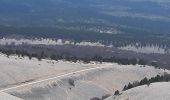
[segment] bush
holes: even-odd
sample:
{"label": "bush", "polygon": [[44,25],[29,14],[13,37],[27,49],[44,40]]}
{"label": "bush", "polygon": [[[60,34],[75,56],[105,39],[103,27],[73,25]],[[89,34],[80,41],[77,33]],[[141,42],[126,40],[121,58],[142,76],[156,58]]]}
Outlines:
{"label": "bush", "polygon": [[101,100],[101,99],[97,97],[94,97],[89,100]]}
{"label": "bush", "polygon": [[129,83],[127,89],[130,89],[134,87],[133,84]]}
{"label": "bush", "polygon": [[116,90],[114,95],[119,95],[120,94],[119,91],[118,89],[117,92]]}
{"label": "bush", "polygon": [[125,91],[129,88],[125,85],[123,89],[123,91]]}
{"label": "bush", "polygon": [[107,95],[102,96],[102,100],[103,100],[111,96],[110,94],[105,94]]}
{"label": "bush", "polygon": [[73,79],[69,79],[68,82],[70,86],[71,84],[71,86],[75,87],[75,84]]}
{"label": "bush", "polygon": [[149,84],[148,83],[148,79],[145,77],[144,79],[140,81],[139,85]]}

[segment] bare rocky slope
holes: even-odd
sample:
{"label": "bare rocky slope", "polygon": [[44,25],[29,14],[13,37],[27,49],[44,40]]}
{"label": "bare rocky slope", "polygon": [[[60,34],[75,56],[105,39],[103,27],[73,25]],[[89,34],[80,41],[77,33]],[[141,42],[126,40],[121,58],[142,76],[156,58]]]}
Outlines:
{"label": "bare rocky slope", "polygon": [[[125,84],[139,80],[143,79],[145,77],[149,78],[155,76],[159,74],[164,74],[164,72],[169,72],[168,70],[156,69],[150,66],[132,65],[119,65],[115,63],[98,63],[92,62],[89,64],[84,64],[80,62],[76,63],[69,62],[65,61],[57,61],[45,60],[39,61],[36,59],[29,60],[27,57],[23,58],[19,58],[16,56],[7,57],[1,53],[0,58],[0,68],[1,66],[0,75],[0,82],[1,92],[4,92],[25,100],[56,100],[56,98],[59,100],[93,100],[95,97],[100,98],[105,98],[111,95],[116,90],[122,90]],[[85,71],[79,71],[83,69]]]}
{"label": "bare rocky slope", "polygon": [[3,92],[0,92],[0,100],[24,100],[16,97]]}

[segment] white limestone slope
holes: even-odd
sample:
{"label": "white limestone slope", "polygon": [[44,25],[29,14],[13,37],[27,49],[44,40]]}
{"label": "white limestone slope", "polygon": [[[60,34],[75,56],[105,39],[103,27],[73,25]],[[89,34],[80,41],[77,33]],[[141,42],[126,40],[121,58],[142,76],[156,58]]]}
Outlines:
{"label": "white limestone slope", "polygon": [[9,94],[2,92],[0,92],[0,100],[24,100],[19,98],[18,98]]}
{"label": "white limestone slope", "polygon": [[[34,58],[31,60],[28,59],[28,57],[23,58],[19,58],[16,56],[14,56],[6,57],[6,55],[0,54],[0,88],[6,88],[9,86],[18,85],[22,83],[32,81],[44,79],[51,77],[52,77],[66,73],[67,73],[84,69],[98,66],[97,64],[91,64],[75,63],[63,61],[58,61],[46,60],[38,61],[38,60]],[[98,65],[100,66],[102,65]]]}
{"label": "white limestone slope", "polygon": [[[36,59],[29,60],[27,57],[23,58],[19,58],[16,56],[10,56],[9,58],[2,54],[0,56],[0,86],[1,90],[5,90],[6,93],[13,94],[17,97],[28,100],[57,100],[55,99],[62,100],[89,100],[94,97],[101,97],[107,94],[112,94],[113,91],[118,90],[122,90],[123,86],[131,82],[143,79],[145,77],[149,78],[155,76],[159,74],[164,74],[164,72],[169,72],[168,70],[156,69],[150,66],[141,67],[141,65],[119,65],[115,63],[101,63],[103,64],[97,63],[86,64],[80,63],[74,63],[63,61],[58,61],[45,60],[39,61]],[[73,79],[75,86],[71,86],[68,82],[69,79]],[[86,70],[84,69],[95,68],[97,69],[90,70]],[[66,75],[71,72],[75,72],[74,74]],[[81,70],[85,70],[78,73],[76,72]],[[58,77],[56,76],[65,75],[66,76]],[[21,86],[25,84],[29,85]],[[15,87],[17,88],[10,88]]]}
{"label": "white limestone slope", "polygon": [[169,100],[170,98],[170,82],[159,82],[157,83],[153,83],[149,86],[145,85],[133,88],[124,92],[119,96],[115,97],[115,99],[112,97],[111,97],[105,100]]}
{"label": "white limestone slope", "polygon": [[[102,68],[101,69],[89,70],[84,72],[78,73],[68,76],[52,79],[38,83],[33,84],[22,87],[15,88],[10,90],[6,91],[5,92],[13,94],[14,93],[17,97],[22,98],[28,100],[55,100],[56,98],[60,100],[89,100],[94,97],[97,97],[102,98],[102,96],[104,96],[108,94],[112,94],[112,92],[119,89],[120,90],[122,89],[124,85],[134,81],[143,79],[145,77],[152,77],[157,75],[158,74],[163,74],[165,70],[157,69],[148,66],[144,67],[140,67],[139,65],[134,66],[132,65],[120,65],[113,63],[104,63],[106,64],[101,64]],[[75,84],[75,87],[72,86],[68,84],[68,79],[73,79]],[[96,65],[96,67],[101,65],[99,64],[100,65]]]}

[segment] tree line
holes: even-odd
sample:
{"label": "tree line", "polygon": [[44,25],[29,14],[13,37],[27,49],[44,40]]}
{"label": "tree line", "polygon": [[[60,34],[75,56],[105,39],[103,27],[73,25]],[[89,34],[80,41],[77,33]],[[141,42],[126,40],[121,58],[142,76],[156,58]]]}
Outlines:
{"label": "tree line", "polygon": [[115,62],[119,64],[126,65],[132,65],[130,64],[134,65],[138,64],[142,65],[146,65],[148,63],[144,61],[145,60],[139,59],[133,58],[135,59],[121,58],[111,57],[107,58],[100,56],[96,56],[98,55],[91,57],[78,57],[70,55],[64,54],[54,54],[48,55],[43,52],[43,51],[39,53],[30,53],[24,50],[13,50],[7,49],[9,50],[4,49],[0,49],[0,53],[1,52],[7,55],[8,56],[15,54],[22,57],[27,56],[30,58],[28,59],[32,59],[34,57],[38,59],[38,60],[45,59],[58,60],[63,60],[75,62],[79,61],[83,61],[85,63],[90,63],[90,61],[105,62]]}
{"label": "tree line", "polygon": [[143,65],[151,65],[157,67],[157,66],[156,62],[154,62],[150,64],[145,61],[141,59],[133,58],[131,59],[127,58],[123,58],[113,57],[115,56],[111,57],[104,57],[96,55],[91,57],[79,57],[67,54],[58,54],[52,53],[54,54],[49,54],[43,51],[36,53],[29,52],[26,50],[18,50],[4,49],[0,48],[0,52],[1,52],[7,55],[8,56],[15,54],[19,56],[19,57],[23,57],[26,56],[31,60],[33,57],[38,59],[40,61],[43,59],[49,59],[58,61],[59,60],[64,60],[68,61],[75,62],[81,61],[85,63],[90,63],[90,61],[103,62],[112,62],[110,63],[114,62],[117,63],[121,65],[138,65],[136,64]]}
{"label": "tree line", "polygon": [[[130,83],[127,85],[125,85],[122,91],[125,91],[133,88],[139,86],[145,85],[149,86],[151,83],[160,82],[169,82],[170,80],[170,74],[165,73],[164,75],[158,75],[149,79],[145,77],[145,78],[140,81],[136,81],[132,83]],[[118,90],[116,90],[114,94],[116,97],[116,95],[120,95],[120,91]]]}
{"label": "tree line", "polygon": [[132,83],[128,83],[130,84],[124,86],[123,91],[125,91],[132,88],[143,85],[148,85],[148,87],[151,83],[160,82],[169,82],[170,80],[170,74],[166,74],[162,75],[158,75],[149,79],[145,77],[145,78],[138,82],[138,81]]}

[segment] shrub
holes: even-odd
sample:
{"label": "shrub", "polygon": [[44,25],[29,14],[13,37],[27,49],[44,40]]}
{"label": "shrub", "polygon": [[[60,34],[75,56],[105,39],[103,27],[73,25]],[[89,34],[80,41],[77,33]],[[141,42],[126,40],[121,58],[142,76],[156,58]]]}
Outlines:
{"label": "shrub", "polygon": [[118,89],[117,92],[116,90],[114,95],[119,95],[120,94],[119,91]]}
{"label": "shrub", "polygon": [[105,94],[107,95],[102,96],[102,100],[103,100],[109,97],[110,96],[112,95],[109,94]]}
{"label": "shrub", "polygon": [[101,100],[101,99],[97,97],[94,97],[89,100]]}
{"label": "shrub", "polygon": [[125,91],[129,88],[125,85],[123,89],[123,91]]}
{"label": "shrub", "polygon": [[73,79],[69,79],[68,82],[70,86],[71,84],[71,86],[75,87],[75,84]]}

